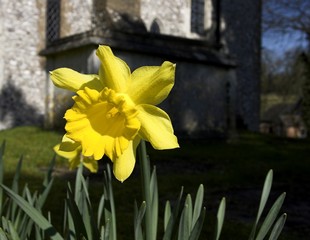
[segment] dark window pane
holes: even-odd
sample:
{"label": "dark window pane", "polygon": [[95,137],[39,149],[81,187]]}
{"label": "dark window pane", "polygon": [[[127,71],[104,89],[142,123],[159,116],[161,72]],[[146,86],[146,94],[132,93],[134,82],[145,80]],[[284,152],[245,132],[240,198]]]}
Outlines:
{"label": "dark window pane", "polygon": [[52,42],[60,37],[60,0],[48,0],[47,2],[46,21],[46,40],[47,44],[51,43]]}

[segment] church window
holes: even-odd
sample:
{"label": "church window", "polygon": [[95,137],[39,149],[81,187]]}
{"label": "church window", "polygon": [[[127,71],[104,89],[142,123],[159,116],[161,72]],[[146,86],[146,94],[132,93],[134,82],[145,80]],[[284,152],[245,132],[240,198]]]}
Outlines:
{"label": "church window", "polygon": [[46,40],[47,44],[48,44],[60,38],[60,0],[49,0],[47,1],[46,20]]}
{"label": "church window", "polygon": [[153,21],[150,28],[150,32],[159,34],[160,32],[160,27],[159,23],[157,19],[153,20]]}

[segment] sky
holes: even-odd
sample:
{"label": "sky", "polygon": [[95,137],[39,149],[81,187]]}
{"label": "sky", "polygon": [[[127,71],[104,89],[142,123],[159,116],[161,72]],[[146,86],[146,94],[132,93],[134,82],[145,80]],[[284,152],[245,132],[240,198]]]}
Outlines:
{"label": "sky", "polygon": [[290,49],[293,49],[299,46],[305,48],[307,47],[307,43],[304,35],[298,32],[295,32],[290,34],[272,33],[263,33],[262,40],[262,47],[273,51],[279,56],[280,56]]}
{"label": "sky", "polygon": [[[306,48],[307,44],[305,34],[300,31],[294,30],[288,26],[283,26],[283,24],[288,23],[286,24],[292,23],[290,25],[299,27],[309,23],[310,9],[310,0],[265,0],[263,7],[262,22],[263,28],[266,27],[270,29],[267,32],[262,31],[262,47],[275,52],[275,54],[280,55],[289,49],[293,49],[297,47],[301,47]],[[270,28],[270,26],[278,26],[281,30],[281,23],[283,28],[291,32],[287,33],[279,32],[281,31],[276,32],[275,28]],[[294,22],[287,22],[288,20],[293,18]],[[282,16],[282,20],[277,18],[281,18]]]}

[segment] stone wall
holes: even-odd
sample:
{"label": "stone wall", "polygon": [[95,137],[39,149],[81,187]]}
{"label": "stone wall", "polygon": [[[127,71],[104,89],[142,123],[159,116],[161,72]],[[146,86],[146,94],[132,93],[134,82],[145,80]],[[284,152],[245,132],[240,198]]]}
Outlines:
{"label": "stone wall", "polygon": [[60,37],[64,37],[85,32],[90,30],[92,27],[93,2],[93,0],[76,0],[72,1],[61,1],[61,28]]}
{"label": "stone wall", "polygon": [[126,0],[126,4],[124,1],[125,0],[107,0],[107,7],[122,14],[125,13],[132,15],[130,16],[139,17],[140,15],[140,1],[134,0]]}
{"label": "stone wall", "polygon": [[36,123],[42,125],[45,106],[45,83],[44,58],[39,57],[38,53],[44,46],[45,41],[44,36],[44,25],[40,20],[45,18],[45,1],[25,0],[14,1],[8,0],[1,0],[0,5],[0,22],[1,26],[0,59],[0,129],[6,128],[15,125]]}
{"label": "stone wall", "polygon": [[156,1],[146,0],[141,0],[141,17],[145,24],[148,30],[150,30],[152,25],[155,21],[159,25],[160,29],[160,33],[172,35],[177,36],[188,36],[190,33],[190,0],[180,0],[170,1],[160,0]]}
{"label": "stone wall", "polygon": [[[192,38],[205,38],[208,31],[212,28],[213,13],[214,9],[213,7],[212,0],[178,0],[170,1],[160,0],[156,1],[146,0],[141,0],[141,11],[140,15],[146,26],[148,31],[152,31],[152,27],[156,24],[159,28],[161,34]],[[193,30],[191,27],[192,18],[200,18],[197,23],[201,30],[199,33]],[[193,13],[196,16],[192,16]],[[193,8],[195,9],[193,12]]]}

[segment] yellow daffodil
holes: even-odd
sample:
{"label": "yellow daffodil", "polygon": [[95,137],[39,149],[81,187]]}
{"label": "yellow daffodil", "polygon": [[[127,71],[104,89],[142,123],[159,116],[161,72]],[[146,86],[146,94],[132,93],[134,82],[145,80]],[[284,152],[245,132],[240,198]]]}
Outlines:
{"label": "yellow daffodil", "polygon": [[[75,105],[65,113],[66,125],[66,136],[81,147],[82,155],[99,161],[106,154],[113,163],[113,172],[118,180],[123,181],[132,173],[135,163],[135,155],[136,149],[141,139],[148,140],[155,149],[170,149],[179,147],[170,119],[166,112],[155,106],[163,101],[169,94],[174,84],[175,64],[166,61],[160,66],[147,66],[138,68],[132,73],[126,63],[114,55],[109,46],[99,46],[96,53],[101,63],[98,75],[92,75],[82,74],[67,68],[60,68],[50,72],[53,83],[57,86],[78,93],[73,98]],[[62,143],[60,148],[64,151],[71,150]]]}

